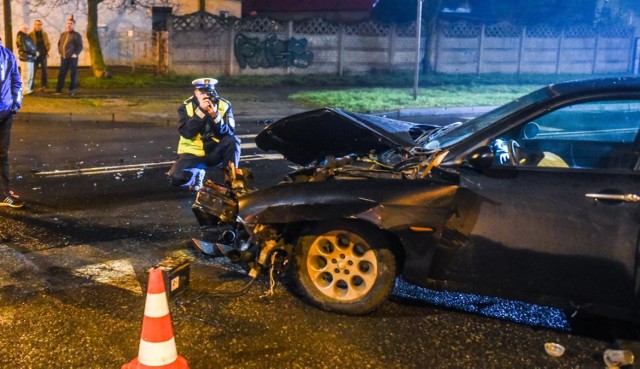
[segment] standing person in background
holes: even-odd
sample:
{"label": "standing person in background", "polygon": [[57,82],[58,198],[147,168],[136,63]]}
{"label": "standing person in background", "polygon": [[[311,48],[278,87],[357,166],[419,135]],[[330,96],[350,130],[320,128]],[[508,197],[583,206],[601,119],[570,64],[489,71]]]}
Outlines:
{"label": "standing person in background", "polygon": [[[42,21],[38,19],[34,21],[34,29],[29,34],[29,36],[35,44],[38,52],[38,55],[34,64],[34,78],[36,70],[40,69],[41,77],[41,81],[40,90],[43,91],[48,88],[47,63],[50,47],[50,42],[47,33],[42,28]],[[28,87],[33,90],[35,86],[33,85]]]}
{"label": "standing person in background", "polygon": [[20,61],[20,66],[22,78],[22,85],[24,89],[24,95],[32,93],[31,87],[33,83],[34,71],[34,63],[38,54],[36,45],[28,35],[28,26],[24,23],[17,35],[16,43]]}
{"label": "standing person in background", "polygon": [[0,185],[3,192],[2,197],[0,197],[0,206],[8,206],[14,208],[19,208],[23,206],[24,202],[20,200],[18,195],[13,192],[10,185],[9,166],[9,160],[8,155],[13,117],[21,107],[22,103],[22,84],[16,59],[13,53],[2,45],[0,40]]}
{"label": "standing person in background", "polygon": [[69,93],[71,96],[75,96],[77,84],[78,60],[78,54],[82,51],[83,47],[82,37],[78,32],[74,31],[75,21],[71,15],[66,22],[66,31],[62,33],[58,42],[58,48],[61,59],[57,85],[55,94],[60,95],[65,82],[67,72],[70,72],[70,80]]}

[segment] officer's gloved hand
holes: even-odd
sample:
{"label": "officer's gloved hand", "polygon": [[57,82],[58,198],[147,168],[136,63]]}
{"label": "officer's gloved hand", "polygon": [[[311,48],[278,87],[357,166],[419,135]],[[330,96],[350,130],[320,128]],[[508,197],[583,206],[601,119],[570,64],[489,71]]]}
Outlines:
{"label": "officer's gloved hand", "polygon": [[216,104],[212,102],[212,104],[209,110],[208,109],[209,114],[211,117],[216,118],[218,115],[218,108],[217,104]]}

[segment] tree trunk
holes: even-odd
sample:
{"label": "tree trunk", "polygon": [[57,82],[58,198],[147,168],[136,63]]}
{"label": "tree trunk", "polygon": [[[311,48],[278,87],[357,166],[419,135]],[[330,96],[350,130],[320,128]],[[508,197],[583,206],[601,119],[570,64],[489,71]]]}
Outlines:
{"label": "tree trunk", "polygon": [[4,29],[5,33],[4,42],[4,46],[13,52],[13,41],[12,34],[13,36],[12,24],[11,0],[3,0],[4,20]]}
{"label": "tree trunk", "polygon": [[424,65],[423,71],[424,70],[426,74],[431,74],[435,72],[435,64],[437,49],[436,51],[436,46],[438,27],[439,12],[440,12],[442,5],[442,0],[425,0],[426,6],[424,12],[426,16],[424,17],[425,21],[426,41],[425,45],[423,65]]}
{"label": "tree trunk", "polygon": [[87,13],[88,17],[87,22],[87,37],[89,44],[89,48],[91,64],[91,68],[94,76],[100,78],[108,78],[109,76],[106,64],[103,57],[99,40],[98,27],[98,4],[102,2],[102,0],[87,0]]}

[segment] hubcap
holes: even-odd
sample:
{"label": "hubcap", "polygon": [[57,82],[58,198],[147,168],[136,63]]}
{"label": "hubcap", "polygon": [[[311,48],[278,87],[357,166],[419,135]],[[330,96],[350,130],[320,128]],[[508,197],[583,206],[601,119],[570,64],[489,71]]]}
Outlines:
{"label": "hubcap", "polygon": [[377,261],[376,254],[366,242],[356,234],[344,231],[331,231],[317,238],[310,247],[307,263],[307,269],[312,282],[322,293],[331,298],[345,302],[355,300],[369,292],[374,285],[377,274]]}

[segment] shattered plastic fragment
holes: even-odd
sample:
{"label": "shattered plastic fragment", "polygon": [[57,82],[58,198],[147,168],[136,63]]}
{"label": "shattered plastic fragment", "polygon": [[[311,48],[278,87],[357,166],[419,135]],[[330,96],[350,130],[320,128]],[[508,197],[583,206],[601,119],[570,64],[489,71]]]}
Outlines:
{"label": "shattered plastic fragment", "polygon": [[553,357],[559,357],[563,355],[565,350],[565,348],[561,345],[557,343],[552,342],[548,342],[544,344],[545,352],[546,350],[547,354]]}
{"label": "shattered plastic fragment", "polygon": [[603,357],[605,365],[609,368],[618,368],[622,366],[630,365],[634,363],[634,354],[629,350],[618,350],[608,349],[604,351]]}

